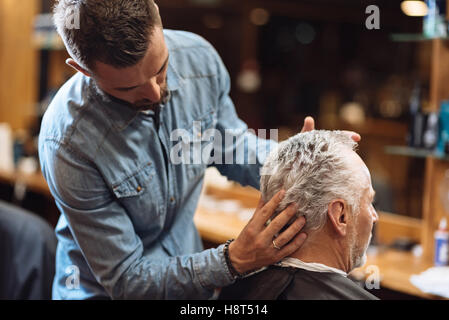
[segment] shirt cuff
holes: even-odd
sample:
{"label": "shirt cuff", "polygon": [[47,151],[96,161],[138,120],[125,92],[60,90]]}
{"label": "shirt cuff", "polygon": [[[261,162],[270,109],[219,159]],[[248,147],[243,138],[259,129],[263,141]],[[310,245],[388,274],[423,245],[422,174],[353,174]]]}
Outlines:
{"label": "shirt cuff", "polygon": [[202,254],[195,256],[194,267],[196,275],[198,278],[200,283],[204,288],[211,289],[219,288],[227,286],[235,282],[235,280],[230,271],[227,265],[224,254],[224,243],[216,248],[203,251]]}

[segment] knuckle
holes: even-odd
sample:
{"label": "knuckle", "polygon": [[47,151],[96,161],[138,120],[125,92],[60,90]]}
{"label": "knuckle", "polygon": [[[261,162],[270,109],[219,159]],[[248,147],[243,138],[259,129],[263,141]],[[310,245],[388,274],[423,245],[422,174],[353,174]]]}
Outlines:
{"label": "knuckle", "polygon": [[302,229],[304,227],[305,223],[304,219],[298,219],[297,223],[296,224],[297,229]]}
{"label": "knuckle", "polygon": [[276,229],[278,229],[282,228],[283,224],[277,219],[278,220],[273,220],[271,223],[272,227]]}
{"label": "knuckle", "polygon": [[263,242],[258,240],[254,242],[255,248],[259,250],[262,249],[264,249],[265,246]]}
{"label": "knuckle", "polygon": [[262,208],[260,213],[262,217],[267,218],[269,214],[269,210],[266,208]]}
{"label": "knuckle", "polygon": [[253,238],[256,236],[256,232],[255,232],[254,228],[250,227],[248,227],[246,231],[248,237]]}

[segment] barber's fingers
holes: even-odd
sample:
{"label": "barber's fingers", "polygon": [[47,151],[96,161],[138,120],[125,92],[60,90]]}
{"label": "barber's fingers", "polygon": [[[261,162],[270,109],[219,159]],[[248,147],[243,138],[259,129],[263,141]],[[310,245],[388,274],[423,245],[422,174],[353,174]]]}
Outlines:
{"label": "barber's fingers", "polygon": [[301,131],[301,133],[302,133],[314,130],[315,128],[315,122],[313,118],[309,116],[305,118],[303,127]]}
{"label": "barber's fingers", "polygon": [[291,204],[273,219],[263,232],[267,238],[268,238],[272,239],[290,220],[290,219],[294,217],[297,211],[297,207],[296,204]]}
{"label": "barber's fingers", "polygon": [[343,133],[347,135],[353,140],[356,142],[357,142],[361,141],[361,137],[358,133],[351,131],[342,131]]}
{"label": "barber's fingers", "polygon": [[262,199],[260,199],[258,206],[254,214],[251,222],[252,222],[257,230],[262,230],[270,217],[272,216],[285,194],[285,190],[281,190],[273,196],[266,204],[263,204]]}
{"label": "barber's fingers", "polygon": [[[313,118],[309,116],[304,119],[303,129],[302,127],[301,133],[307,132],[315,130],[315,122]],[[342,131],[346,134],[352,139],[356,142],[360,142],[361,141],[361,137],[360,134],[357,133],[352,131]]]}
{"label": "barber's fingers", "polygon": [[301,230],[304,226],[306,222],[305,217],[301,216],[293,222],[287,229],[274,239],[277,246],[282,248],[284,246],[294,238]]}
{"label": "barber's fingers", "polygon": [[[284,258],[289,256],[299,249],[300,249],[302,245],[303,245],[307,238],[307,234],[303,232],[298,234],[295,238],[286,245],[282,247],[281,248],[278,252],[278,256],[277,257],[278,261]],[[278,245],[276,241],[276,245]]]}
{"label": "barber's fingers", "polygon": [[265,202],[263,200],[262,195],[259,200],[258,204],[256,208],[256,211],[259,210],[264,206]]}

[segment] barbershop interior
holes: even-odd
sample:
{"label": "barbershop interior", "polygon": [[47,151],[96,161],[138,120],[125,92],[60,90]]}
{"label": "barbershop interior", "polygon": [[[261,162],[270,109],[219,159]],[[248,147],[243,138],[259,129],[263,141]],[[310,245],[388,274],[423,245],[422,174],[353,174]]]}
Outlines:
{"label": "barbershop interior", "polygon": [[[314,118],[314,130],[343,130],[360,134],[356,151],[369,170],[375,197],[373,203],[377,216],[366,252],[366,263],[349,271],[347,277],[357,285],[381,300],[449,300],[449,0],[410,1],[404,0],[158,0],[157,4],[164,30],[186,30],[204,38],[215,48],[229,74],[231,85],[229,94],[239,118],[255,133],[282,142],[300,133],[306,116]],[[71,57],[53,21],[54,0],[1,0],[0,5],[0,300],[54,299],[55,274],[59,270],[57,250],[59,238],[55,234],[62,208],[72,207],[61,197],[77,188],[63,191],[50,186],[41,169],[39,142],[42,121],[50,104],[62,86],[79,72],[65,62]],[[200,178],[201,192],[196,207],[189,208],[204,250],[217,248],[231,239],[236,239],[255,214],[262,194],[259,190],[226,178],[215,166],[209,166]],[[126,208],[111,190],[110,196],[125,213]],[[156,166],[153,176],[167,174]],[[71,172],[63,172],[64,176],[69,180]],[[69,223],[83,222],[74,218]],[[76,287],[80,283],[75,280],[71,285]],[[276,137],[269,136],[274,128]]]}

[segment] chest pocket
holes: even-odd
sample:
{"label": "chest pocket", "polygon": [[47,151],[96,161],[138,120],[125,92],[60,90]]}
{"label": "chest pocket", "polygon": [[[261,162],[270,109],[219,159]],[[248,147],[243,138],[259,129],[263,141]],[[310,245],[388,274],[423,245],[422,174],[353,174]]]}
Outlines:
{"label": "chest pocket", "polygon": [[[123,180],[118,183],[112,185],[112,189],[115,196],[126,209],[134,225],[136,231],[156,232],[162,228],[165,212],[162,204],[160,187],[155,178],[155,169],[151,162],[140,168]],[[150,225],[152,230],[148,230]]]}
{"label": "chest pocket", "polygon": [[207,167],[215,138],[218,133],[215,129],[217,122],[217,114],[215,110],[211,110],[199,117],[192,117],[191,123],[185,123],[180,130],[177,130],[175,135],[171,137],[172,141],[174,144],[171,154],[172,159],[176,159],[173,163],[180,164],[186,169],[188,179],[192,181],[200,178]]}
{"label": "chest pocket", "polygon": [[214,137],[218,133],[215,128],[217,123],[217,114],[215,110],[207,113],[193,122],[189,132],[192,133],[192,138],[190,142],[190,151],[191,162],[187,166],[187,172],[189,179],[194,179],[202,177],[207,167],[213,147]]}

